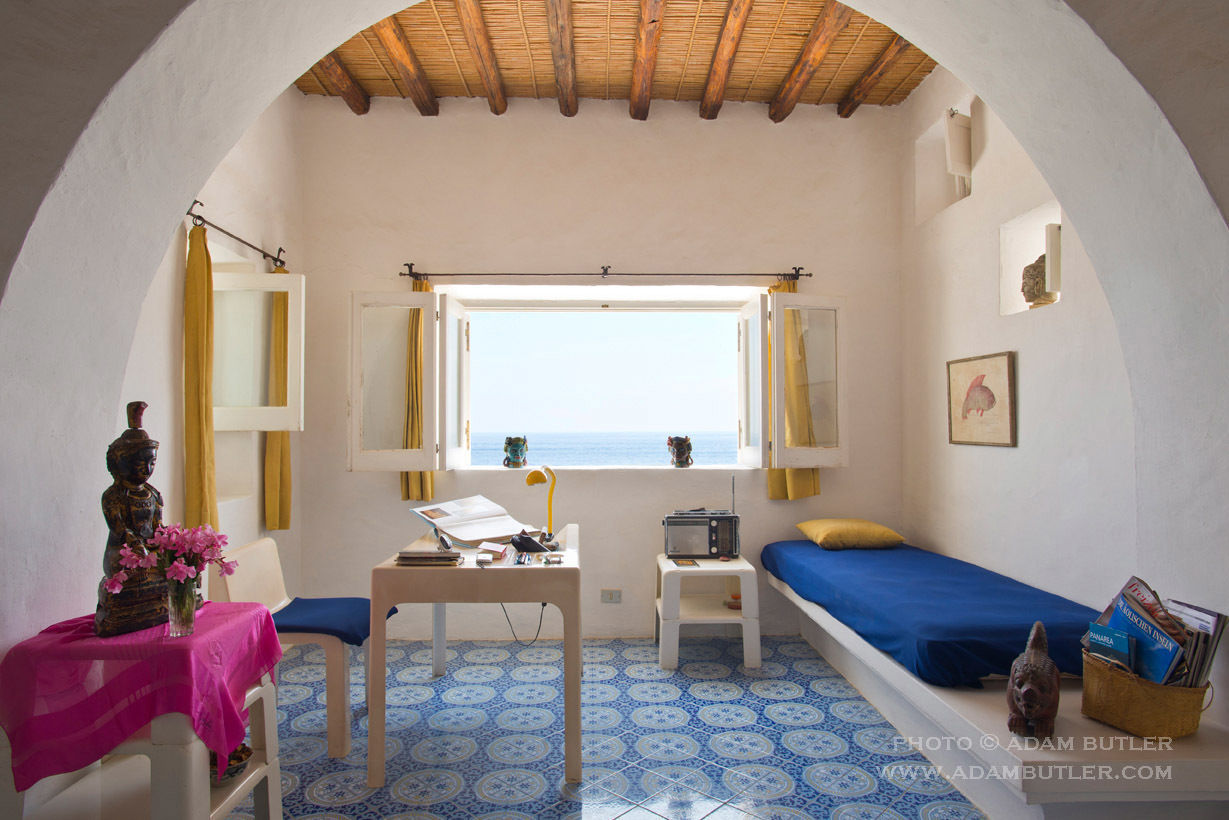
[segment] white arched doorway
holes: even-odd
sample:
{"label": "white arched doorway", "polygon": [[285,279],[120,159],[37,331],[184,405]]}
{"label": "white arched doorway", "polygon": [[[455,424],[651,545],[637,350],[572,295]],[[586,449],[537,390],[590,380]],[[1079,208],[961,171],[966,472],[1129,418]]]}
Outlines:
{"label": "white arched doorway", "polygon": [[[91,503],[104,477],[96,443],[112,438],[119,389],[141,301],[174,225],[197,190],[249,123],[320,53],[405,3],[377,0],[340,4],[317,0],[262,0],[241,5],[211,0],[166,4],[168,24],[147,43],[129,44],[137,60],[104,97],[69,100],[87,126],[41,182],[50,188],[36,211],[3,229],[21,245],[0,304],[1,418],[5,419],[0,456],[7,478],[0,504],[0,532],[10,564],[1,586],[7,602],[0,648],[56,619],[77,614],[75,601],[92,596],[97,579],[96,511]],[[1229,472],[1217,457],[1226,439],[1225,411],[1217,399],[1229,391],[1229,377],[1220,361],[1229,292],[1229,233],[1189,157],[1154,103],[1110,52],[1066,6],[1047,2],[957,2],[953,0],[863,0],[855,5],[913,40],[977,91],[1016,134],[1079,228],[1115,316],[1134,395],[1139,544],[1167,541],[1195,545],[1159,563],[1141,547],[1136,565],[1160,583],[1175,577],[1213,606],[1228,604],[1207,564],[1224,565],[1217,546],[1229,532],[1229,515],[1222,502]],[[43,19],[17,23],[33,30]]]}

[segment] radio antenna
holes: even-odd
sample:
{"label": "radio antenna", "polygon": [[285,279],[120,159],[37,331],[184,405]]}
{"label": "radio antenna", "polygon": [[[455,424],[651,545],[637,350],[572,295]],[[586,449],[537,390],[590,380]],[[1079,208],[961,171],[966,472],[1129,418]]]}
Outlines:
{"label": "radio antenna", "polygon": [[736,475],[732,473],[731,478],[731,513],[736,513],[736,498],[735,485]]}

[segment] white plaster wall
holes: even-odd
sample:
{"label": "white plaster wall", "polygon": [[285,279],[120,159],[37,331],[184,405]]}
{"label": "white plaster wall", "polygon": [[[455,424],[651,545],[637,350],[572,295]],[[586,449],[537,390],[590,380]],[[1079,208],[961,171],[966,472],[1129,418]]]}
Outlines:
{"label": "white plaster wall", "polygon": [[[292,90],[281,95],[253,124],[223,160],[196,197],[204,204],[196,210],[214,223],[270,252],[286,246],[285,258],[291,271],[302,242],[298,238],[301,205],[295,145],[295,103],[300,93]],[[159,459],[152,481],[165,497],[164,521],[181,522],[184,505],[184,427],[182,377],[182,320],[188,220],[177,226],[142,307],[124,377],[117,432],[122,428],[125,403],[139,399],[148,402],[144,428],[160,442]],[[216,466],[218,478],[219,527],[235,547],[265,535],[263,497],[264,433],[220,432],[216,434]],[[255,251],[213,229],[205,229],[213,263],[247,262],[260,272],[271,270],[272,265]],[[295,525],[297,509],[292,503],[292,529],[277,534],[289,590],[298,590],[299,531]],[[292,464],[296,461],[299,433],[291,433]]]}
{"label": "white plaster wall", "polygon": [[[915,228],[912,218],[902,220],[902,325],[904,512],[907,534],[913,543],[964,559],[1101,609],[1131,574],[1140,570],[1135,555],[1133,424],[1129,385],[1114,321],[1075,226],[1064,221],[1062,232],[1062,301],[1046,307],[1004,316],[999,315],[999,226],[1051,200],[1052,193],[1029,158],[996,115],[949,73],[939,68],[902,107],[907,145],[950,107],[973,115],[973,192]],[[948,444],[946,361],[1006,350],[1016,351],[1017,448]],[[914,171],[911,153],[902,151],[903,208],[911,208]]]}
{"label": "white plaster wall", "polygon": [[[817,275],[801,283],[804,291],[848,297],[851,358],[851,467],[822,471],[823,496],[798,502],[768,502],[762,471],[738,471],[742,542],[751,557],[769,540],[797,536],[794,523],[822,515],[857,515],[899,523],[899,406],[897,261],[899,180],[893,162],[898,118],[893,111],[866,110],[850,121],[813,108],[796,110],[787,129],[771,124],[760,106],[726,105],[718,127],[695,116],[694,106],[656,102],[647,124],[629,120],[624,103],[585,100],[577,118],[559,118],[555,102],[518,100],[496,119],[481,100],[443,100],[440,118],[423,118],[402,101],[376,99],[369,114],[359,119],[338,101],[309,96],[300,100],[308,264],[307,406],[300,481],[304,552],[303,586],[313,594],[359,594],[369,586],[369,568],[423,531],[400,498],[396,473],[345,473],[350,291],[410,288],[398,274],[402,262],[413,261],[419,271],[598,271],[603,263],[623,271],[706,272],[783,271],[800,264]],[[677,508],[728,504],[729,470],[560,470],[555,519],[581,524],[586,635],[648,635],[653,632],[654,558],[662,549],[661,516]],[[437,498],[484,493],[528,520],[543,517],[541,489],[524,487],[523,473],[477,470],[437,475]],[[451,618],[461,635],[507,637],[500,610],[489,606]],[[765,629],[793,633],[797,624],[777,596],[766,595]],[[407,606],[392,626],[393,634],[426,636],[429,622],[423,612]],[[600,605],[598,590],[622,588],[622,605]],[[517,613],[518,635],[537,621],[536,606]],[[812,162],[818,146],[841,161]]]}
{"label": "white plaster wall", "polygon": [[[343,5],[319,0],[172,0],[116,6],[77,2],[7,5],[0,32],[0,66],[13,81],[0,86],[0,103],[21,115],[0,118],[1,172],[16,193],[0,202],[0,275],[7,276],[0,312],[1,456],[5,492],[0,497],[0,543],[5,553],[0,649],[54,620],[78,614],[90,605],[97,578],[97,488],[107,475],[88,455],[114,435],[115,412],[140,303],[184,208],[249,123],[316,58],[357,30],[397,9],[396,0],[357,0]],[[1086,24],[1063,3],[1050,0],[860,0],[854,5],[894,28],[968,82],[1007,122],[1078,226],[1114,315],[1131,384],[1135,421],[1136,505],[1141,567],[1165,589],[1190,588],[1191,596],[1224,609],[1229,468],[1222,459],[1229,427],[1221,398],[1229,389],[1222,358],[1228,301],[1229,231],[1189,156],[1162,112]],[[1179,48],[1165,64],[1174,76],[1201,74],[1200,56]],[[1199,124],[1223,131],[1223,109],[1211,108]],[[1131,18],[1137,32],[1151,25],[1146,14]],[[82,33],[77,14],[87,14],[91,27]],[[47,572],[48,555],[57,556],[56,573]],[[1194,31],[1200,20],[1180,15]]]}

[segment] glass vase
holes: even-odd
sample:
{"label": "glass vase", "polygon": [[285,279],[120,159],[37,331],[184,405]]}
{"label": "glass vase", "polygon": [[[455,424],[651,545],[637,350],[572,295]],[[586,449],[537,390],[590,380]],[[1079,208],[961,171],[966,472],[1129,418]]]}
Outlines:
{"label": "glass vase", "polygon": [[167,636],[171,638],[188,636],[194,633],[196,605],[196,579],[181,582],[169,579],[167,583],[167,601],[168,625]]}

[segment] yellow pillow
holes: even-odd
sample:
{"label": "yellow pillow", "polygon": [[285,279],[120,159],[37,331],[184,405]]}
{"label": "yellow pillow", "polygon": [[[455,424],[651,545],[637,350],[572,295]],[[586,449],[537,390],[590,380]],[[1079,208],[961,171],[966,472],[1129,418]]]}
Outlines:
{"label": "yellow pillow", "polygon": [[905,538],[889,528],[864,519],[846,518],[811,519],[796,526],[810,539],[825,549],[836,550],[855,548],[870,549],[893,547],[902,543]]}

